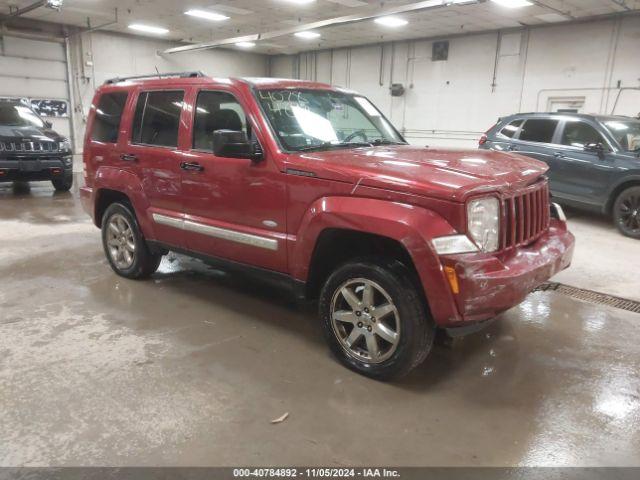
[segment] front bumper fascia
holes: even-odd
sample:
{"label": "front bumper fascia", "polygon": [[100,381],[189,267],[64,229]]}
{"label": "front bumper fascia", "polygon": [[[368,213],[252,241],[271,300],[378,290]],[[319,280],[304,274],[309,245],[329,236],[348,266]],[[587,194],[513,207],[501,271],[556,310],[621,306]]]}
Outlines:
{"label": "front bumper fascia", "polygon": [[575,241],[574,236],[566,229],[566,223],[558,219],[551,219],[549,230],[529,246],[521,247],[497,254],[466,254],[446,256],[441,257],[442,267],[448,266],[455,269],[459,285],[459,293],[453,296],[456,311],[446,323],[448,328],[467,325],[473,322],[480,322],[490,319],[522,302],[529,293],[559,272],[567,268],[572,263]]}

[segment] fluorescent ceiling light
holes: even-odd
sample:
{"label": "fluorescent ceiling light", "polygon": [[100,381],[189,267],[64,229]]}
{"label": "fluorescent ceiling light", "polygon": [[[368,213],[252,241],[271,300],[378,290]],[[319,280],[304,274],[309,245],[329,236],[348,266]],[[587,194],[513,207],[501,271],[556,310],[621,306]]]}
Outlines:
{"label": "fluorescent ceiling light", "polygon": [[163,35],[170,33],[168,29],[161,27],[152,26],[141,24],[131,24],[127,27],[130,29],[148,33]]}
{"label": "fluorescent ceiling light", "polygon": [[305,39],[315,39],[320,37],[321,36],[319,33],[311,31],[299,31],[301,32],[296,32],[294,35],[297,37]]}
{"label": "fluorescent ceiling light", "polygon": [[382,17],[379,17],[374,20],[378,24],[389,27],[399,27],[407,25],[409,22],[401,18],[390,16],[386,16]]}
{"label": "fluorescent ceiling light", "polygon": [[529,6],[533,4],[533,3],[528,0],[490,0],[493,2],[504,7],[509,8],[519,8]]}
{"label": "fluorescent ceiling light", "polygon": [[208,20],[213,21],[222,21],[227,20],[231,17],[225,15],[203,10],[196,9],[192,9],[185,12],[185,14],[191,16]]}
{"label": "fluorescent ceiling light", "polygon": [[257,45],[253,42],[249,42],[246,41],[242,42],[238,42],[235,44],[237,47],[244,48],[252,48],[256,46]]}

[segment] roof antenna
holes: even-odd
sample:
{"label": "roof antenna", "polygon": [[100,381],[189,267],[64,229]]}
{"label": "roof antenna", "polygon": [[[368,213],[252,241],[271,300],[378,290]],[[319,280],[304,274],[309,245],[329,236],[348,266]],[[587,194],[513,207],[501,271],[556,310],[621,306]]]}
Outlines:
{"label": "roof antenna", "polygon": [[158,75],[159,79],[161,79],[162,78],[158,68],[159,67],[155,66],[155,69]]}

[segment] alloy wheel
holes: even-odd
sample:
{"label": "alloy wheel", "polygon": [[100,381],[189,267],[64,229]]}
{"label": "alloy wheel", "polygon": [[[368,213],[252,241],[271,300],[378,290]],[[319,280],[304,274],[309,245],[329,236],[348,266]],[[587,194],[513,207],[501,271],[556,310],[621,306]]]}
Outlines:
{"label": "alloy wheel", "polygon": [[636,235],[640,233],[640,193],[630,192],[620,201],[618,212],[618,220],[622,229],[630,234]]}
{"label": "alloy wheel", "polygon": [[118,269],[125,270],[130,268],[135,262],[136,249],[135,240],[132,227],[128,220],[122,214],[114,214],[109,220],[107,227],[107,245],[109,254],[111,259]]}
{"label": "alloy wheel", "polygon": [[333,296],[331,306],[331,322],[334,333],[345,352],[356,359],[368,363],[381,363],[390,358],[397,349],[400,338],[400,319],[398,311],[390,296],[379,284],[364,278],[355,278],[343,283],[336,291]]}

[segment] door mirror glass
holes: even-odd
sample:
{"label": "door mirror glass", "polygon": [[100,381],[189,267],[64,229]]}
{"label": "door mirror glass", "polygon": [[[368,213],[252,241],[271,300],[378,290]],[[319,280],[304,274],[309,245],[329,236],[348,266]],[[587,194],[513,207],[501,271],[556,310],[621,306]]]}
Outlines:
{"label": "door mirror glass", "polygon": [[599,142],[595,143],[589,143],[584,146],[584,150],[588,152],[596,153],[600,156],[603,156],[606,150],[604,144],[600,143],[602,142]]}
{"label": "door mirror glass", "polygon": [[247,137],[246,133],[241,131],[227,130],[216,130],[213,134],[213,151],[216,156],[226,158],[244,158],[258,161],[262,159],[262,151],[257,142],[250,142]]}

